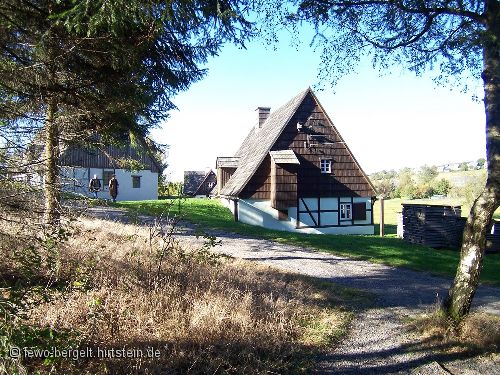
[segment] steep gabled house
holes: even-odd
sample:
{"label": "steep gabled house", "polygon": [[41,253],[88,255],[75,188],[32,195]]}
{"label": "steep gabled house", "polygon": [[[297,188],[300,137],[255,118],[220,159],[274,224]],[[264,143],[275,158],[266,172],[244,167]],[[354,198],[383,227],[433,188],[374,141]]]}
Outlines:
{"label": "steep gabled house", "polygon": [[206,197],[210,196],[216,185],[217,180],[216,175],[211,169],[209,172],[199,171],[184,171],[184,177],[183,194],[188,196],[195,197]]}
{"label": "steep gabled house", "polygon": [[[157,161],[146,153],[139,153],[129,145],[121,148],[109,145],[100,149],[87,149],[82,147],[70,146],[63,152],[60,158],[61,172],[61,179],[64,190],[90,196],[88,185],[91,178],[96,174],[101,183],[101,191],[97,193],[99,198],[110,199],[108,184],[112,176],[116,175],[119,184],[117,200],[153,200],[158,199],[158,175],[161,169]],[[134,161],[141,169],[131,171],[124,168],[122,160]]]}
{"label": "steep gabled house", "polygon": [[258,107],[258,123],[249,133],[234,157],[221,157],[217,158],[218,194],[224,204],[232,210],[236,220],[273,229],[312,233],[357,234],[373,234],[373,203],[375,199],[375,189],[321,105],[310,87],[272,113],[268,107]]}

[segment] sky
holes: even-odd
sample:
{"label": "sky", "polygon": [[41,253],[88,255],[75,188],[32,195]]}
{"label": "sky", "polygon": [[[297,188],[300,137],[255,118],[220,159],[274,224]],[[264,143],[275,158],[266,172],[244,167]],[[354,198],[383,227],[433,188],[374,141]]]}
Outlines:
{"label": "sky", "polygon": [[382,76],[372,68],[370,62],[363,62],[357,72],[344,77],[333,88],[326,82],[320,92],[316,90],[320,54],[307,45],[295,47],[286,38],[278,46],[271,47],[258,40],[249,43],[246,50],[227,44],[218,56],[210,59],[206,66],[209,74],[173,99],[179,110],[171,112],[170,117],[151,133],[153,139],[160,143],[169,145],[167,176],[170,181],[181,181],[185,170],[214,170],[217,156],[232,156],[257,120],[256,107],[267,106],[276,109],[309,86],[313,87],[318,98],[363,169],[367,174],[384,170],[476,160],[485,156],[485,119],[483,102],[471,100],[473,95],[481,95],[481,87],[477,85],[476,92],[465,93],[436,86],[429,75],[418,77],[397,67]]}

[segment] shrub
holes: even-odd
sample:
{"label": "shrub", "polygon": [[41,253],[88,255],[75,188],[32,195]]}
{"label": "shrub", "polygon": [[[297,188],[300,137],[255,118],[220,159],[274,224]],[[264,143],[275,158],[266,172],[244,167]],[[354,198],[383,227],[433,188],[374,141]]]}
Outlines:
{"label": "shrub", "polygon": [[158,193],[159,197],[177,197],[182,195],[182,186],[183,186],[182,182],[170,182],[160,181],[158,188]]}
{"label": "shrub", "polygon": [[447,196],[452,188],[452,184],[446,179],[443,178],[439,180],[434,182],[433,187],[435,195],[436,194]]}
{"label": "shrub", "polygon": [[441,308],[436,308],[433,312],[420,316],[409,325],[427,338],[423,341],[435,348],[440,346],[442,349],[455,352],[459,351],[464,352],[497,352],[500,348],[500,317],[482,312],[477,312],[469,314],[460,324],[456,325]]}

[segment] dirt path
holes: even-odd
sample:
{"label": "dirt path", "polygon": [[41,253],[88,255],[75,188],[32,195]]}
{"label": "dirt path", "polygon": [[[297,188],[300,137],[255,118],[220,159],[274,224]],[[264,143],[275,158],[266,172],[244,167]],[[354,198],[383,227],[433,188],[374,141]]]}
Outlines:
{"label": "dirt path", "polygon": [[[457,361],[452,357],[435,356],[432,351],[419,349],[415,337],[405,330],[404,317],[429,310],[445,296],[451,280],[421,272],[387,266],[311,250],[295,246],[218,231],[209,231],[223,242],[215,250],[238,258],[263,262],[278,268],[320,278],[347,286],[364,290],[373,294],[375,299],[373,308],[360,312],[353,322],[349,336],[332,352],[322,358],[315,373],[320,374],[495,374],[500,374],[500,358],[489,358],[473,361]],[[500,288],[480,286],[474,301],[474,309],[481,310],[500,315]],[[182,243],[188,246],[200,246],[202,240],[193,236],[194,227],[189,225],[178,230],[177,236]],[[97,208],[92,214],[120,220],[126,220],[120,211],[104,211],[100,213]],[[141,219],[148,221],[147,217]]]}

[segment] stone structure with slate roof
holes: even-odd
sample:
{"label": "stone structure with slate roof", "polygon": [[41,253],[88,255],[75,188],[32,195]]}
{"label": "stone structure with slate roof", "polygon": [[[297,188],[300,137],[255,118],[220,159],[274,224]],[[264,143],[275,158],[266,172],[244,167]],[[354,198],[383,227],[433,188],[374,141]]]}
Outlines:
{"label": "stone structure with slate roof", "polygon": [[231,208],[237,220],[247,223],[275,229],[311,233],[372,234],[374,230],[372,210],[375,196],[375,189],[312,91],[309,87],[272,113],[268,107],[258,107],[258,121],[233,157],[221,157],[217,159],[218,193],[224,204]]}

